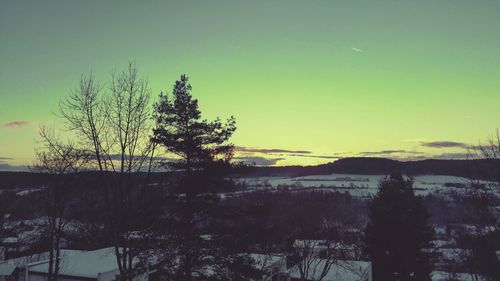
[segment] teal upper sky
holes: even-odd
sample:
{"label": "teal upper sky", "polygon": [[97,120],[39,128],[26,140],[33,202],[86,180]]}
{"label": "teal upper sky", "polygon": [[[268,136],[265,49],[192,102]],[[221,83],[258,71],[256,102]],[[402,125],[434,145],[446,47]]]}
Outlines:
{"label": "teal upper sky", "polygon": [[[500,125],[500,1],[439,0],[427,1],[142,1],[3,1],[0,5],[0,163],[20,164],[31,162],[38,124],[60,124],[55,114],[59,100],[76,86],[81,75],[91,71],[104,82],[113,69],[123,68],[128,61],[135,61],[141,73],[148,77],[153,92],[170,91],[173,82],[184,72],[190,76],[194,94],[207,118],[236,116],[238,129],[232,141],[240,147],[241,157],[264,157],[277,164],[309,164],[329,161],[337,156],[364,154],[400,158],[442,157],[463,153],[464,146],[432,147],[425,143],[451,141],[464,144],[475,144],[491,135]],[[308,155],[294,156],[290,153],[245,152],[248,147],[311,151]]]}

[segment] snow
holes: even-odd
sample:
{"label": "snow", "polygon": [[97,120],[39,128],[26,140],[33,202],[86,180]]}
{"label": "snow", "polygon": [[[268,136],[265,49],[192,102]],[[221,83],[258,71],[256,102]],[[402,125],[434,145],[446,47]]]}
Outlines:
{"label": "snow", "polygon": [[6,262],[0,262],[0,276],[8,276],[12,274],[16,268],[16,266],[10,263]]}
{"label": "snow", "polygon": [[274,266],[281,268],[283,267],[286,268],[286,257],[283,255],[271,255],[257,254],[253,253],[248,255],[253,261],[253,266],[258,269],[263,269]]}
{"label": "snow", "polygon": [[19,238],[15,237],[7,237],[2,239],[2,242],[6,244],[17,244],[19,242]]}
{"label": "snow", "polygon": [[[333,263],[330,268],[326,275],[323,279],[323,281],[332,281],[336,280],[351,281],[360,281],[371,280],[369,276],[371,275],[371,263],[364,261],[354,261],[338,260]],[[328,260],[324,259],[311,259],[311,265],[308,271],[308,279],[313,280],[319,280],[323,269],[325,265]],[[290,277],[300,279],[301,275],[299,269],[296,265],[289,270]]]}
{"label": "snow", "polygon": [[[47,261],[49,258],[49,252],[44,252],[40,253],[31,255],[8,260],[3,262],[16,266],[14,267],[25,267],[26,265]],[[78,254],[84,251],[79,250],[76,250],[62,249],[60,253],[61,258],[69,257],[73,255]]]}
{"label": "snow", "polygon": [[298,239],[294,241],[293,247],[297,249],[309,249],[326,250],[330,250],[341,249],[345,250],[350,249],[348,250],[353,250],[353,246],[350,244],[341,243],[328,240],[306,240]]}
{"label": "snow", "polygon": [[431,245],[435,248],[442,248],[449,245],[450,243],[450,241],[444,240],[433,240],[429,242],[431,243]]}
{"label": "snow", "polygon": [[[93,251],[82,251],[76,252],[68,256],[63,256],[61,263],[60,274],[68,276],[88,278],[96,278],[101,274],[117,270],[117,263],[114,247],[109,247]],[[48,262],[45,263],[37,264],[30,266],[30,272],[48,273]]]}
{"label": "snow", "polygon": [[19,196],[24,196],[28,195],[32,193],[41,191],[45,189],[45,187],[39,187],[37,188],[27,188],[23,189],[20,191],[16,192],[16,195]]}
{"label": "snow", "polygon": [[[338,174],[331,174],[327,175],[313,175],[298,177],[271,177],[241,178],[237,180],[240,184],[246,185],[247,189],[238,193],[242,194],[259,190],[276,191],[280,189],[296,190],[319,189],[329,191],[349,192],[352,196],[361,197],[369,197],[375,195],[378,190],[378,185],[381,179],[385,178],[388,175]],[[416,195],[427,195],[433,193],[440,193],[452,190],[458,192],[465,192],[466,188],[459,188],[462,186],[467,186],[471,184],[471,180],[461,177],[441,175],[421,175],[413,177]],[[478,183],[490,186],[493,184],[484,180]],[[231,195],[237,195],[239,194],[233,193]],[[224,197],[230,195],[226,194]]]}
{"label": "snow", "polygon": [[486,281],[487,279],[483,276],[478,276],[477,275],[478,279],[473,278],[473,276],[469,273],[455,273],[440,271],[434,271],[431,273],[432,279],[431,277],[432,281],[445,281],[452,280],[449,278],[453,278],[453,280],[466,281]]}
{"label": "snow", "polygon": [[333,242],[326,240],[295,240],[293,246],[295,248],[316,248],[327,249],[333,246]]}
{"label": "snow", "polygon": [[440,248],[433,251],[437,254],[440,261],[446,264],[455,264],[464,263],[468,257],[473,253],[470,249],[454,248]]}

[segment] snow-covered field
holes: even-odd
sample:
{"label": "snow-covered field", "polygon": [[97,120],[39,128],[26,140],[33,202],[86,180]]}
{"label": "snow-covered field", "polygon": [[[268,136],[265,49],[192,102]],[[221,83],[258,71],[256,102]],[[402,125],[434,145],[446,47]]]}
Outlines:
{"label": "snow-covered field", "polygon": [[479,275],[473,275],[469,273],[454,273],[439,271],[433,271],[431,275],[432,277],[432,281],[446,281],[450,280],[469,281],[487,281],[486,277]]}
{"label": "snow-covered field", "polygon": [[[352,196],[361,197],[368,197],[376,194],[379,181],[387,175],[365,175],[343,174],[331,174],[329,175],[315,175],[299,177],[270,177],[248,178],[240,178],[236,181],[247,187],[247,192],[258,190],[268,190],[270,191],[282,189],[296,190],[307,189],[317,189],[344,192],[349,192]],[[417,195],[425,195],[433,193],[446,192],[452,190],[459,192],[465,191],[472,181],[462,177],[435,175],[422,175],[414,177],[414,183],[415,191]],[[493,183],[482,181],[481,183],[488,187],[493,188]],[[498,187],[493,189],[498,193]]]}

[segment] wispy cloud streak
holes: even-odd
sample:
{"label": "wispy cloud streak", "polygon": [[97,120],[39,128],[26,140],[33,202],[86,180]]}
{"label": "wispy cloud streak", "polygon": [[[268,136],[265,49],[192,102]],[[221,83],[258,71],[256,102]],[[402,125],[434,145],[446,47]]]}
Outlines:
{"label": "wispy cloud streak", "polygon": [[364,156],[371,156],[384,155],[403,154],[416,154],[421,153],[416,151],[400,150],[381,150],[379,151],[369,151],[359,152],[359,155]]}
{"label": "wispy cloud streak", "polygon": [[235,146],[235,152],[261,153],[265,154],[270,153],[268,154],[282,153],[286,153],[286,154],[290,153],[309,154],[313,152],[306,150],[291,150],[275,148],[255,148],[247,147]]}
{"label": "wispy cloud streak", "polygon": [[11,121],[3,122],[2,127],[11,128],[17,128],[29,125],[31,124],[31,122],[23,120],[13,120]]}
{"label": "wispy cloud streak", "polygon": [[421,145],[426,147],[435,148],[468,148],[469,146],[468,144],[460,142],[450,141],[433,141],[429,142],[421,142]]}
{"label": "wispy cloud streak", "polygon": [[341,157],[340,155],[335,156],[333,155],[319,155],[301,154],[289,154],[286,156],[299,157],[315,158],[324,159],[337,159]]}

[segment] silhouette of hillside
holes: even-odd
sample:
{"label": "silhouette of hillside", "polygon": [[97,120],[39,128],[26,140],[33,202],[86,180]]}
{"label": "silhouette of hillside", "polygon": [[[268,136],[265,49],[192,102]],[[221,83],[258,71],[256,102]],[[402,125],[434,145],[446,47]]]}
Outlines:
{"label": "silhouette of hillside", "polygon": [[[390,174],[395,172],[399,172],[409,175],[445,175],[484,179],[491,179],[495,178],[494,170],[490,167],[498,167],[500,160],[434,160],[434,159],[414,161],[401,161],[383,158],[344,158],[331,163],[312,166],[287,166],[265,167],[246,167],[238,169],[234,176],[260,177],[265,176],[293,177],[311,175],[329,174],[333,173],[348,174]],[[42,186],[50,183],[51,175],[28,172],[0,172],[0,189],[22,188]],[[153,173],[150,178],[150,182],[153,183],[164,181],[166,174],[172,175],[176,172],[167,172],[165,173]],[[98,176],[98,172],[85,172],[87,180]],[[140,177],[144,177],[146,173],[137,173],[136,176]]]}
{"label": "silhouette of hillside", "polygon": [[28,188],[29,187],[37,187],[45,185],[50,181],[50,175],[46,174],[29,172],[17,172],[3,171],[5,172],[0,171],[0,189]]}
{"label": "silhouette of hillside", "polygon": [[300,176],[320,174],[342,173],[343,174],[390,174],[396,172],[400,172],[409,175],[421,175],[425,174],[434,175],[446,175],[473,178],[491,179],[495,176],[490,169],[495,164],[497,167],[500,160],[436,160],[432,159],[415,161],[401,161],[383,158],[344,158],[331,163],[314,166],[294,166],[272,167],[255,167],[247,172],[247,176]]}
{"label": "silhouette of hillside", "polygon": [[[0,189],[7,189],[26,188],[46,186],[54,179],[53,175],[45,173],[23,172],[0,171]],[[74,174],[67,174],[66,177],[79,177],[89,184],[89,185],[98,183],[99,172],[93,171],[87,171]],[[165,182],[166,179],[170,178],[171,172],[162,172],[160,173],[152,173],[150,176],[150,182],[152,183]],[[140,172],[133,175],[139,179],[146,177],[146,172]]]}

